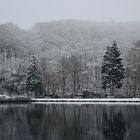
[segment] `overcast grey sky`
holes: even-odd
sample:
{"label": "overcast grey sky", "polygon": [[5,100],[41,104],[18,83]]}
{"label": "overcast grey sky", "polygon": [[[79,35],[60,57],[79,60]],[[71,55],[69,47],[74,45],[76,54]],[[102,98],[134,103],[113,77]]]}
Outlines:
{"label": "overcast grey sky", "polygon": [[119,22],[132,21],[140,21],[140,0],[0,0],[0,23],[11,22],[12,22],[18,25],[23,28],[27,28],[31,27],[34,23],[39,22],[43,22],[55,20],[68,19],[80,19],[84,20],[103,21],[115,21]]}

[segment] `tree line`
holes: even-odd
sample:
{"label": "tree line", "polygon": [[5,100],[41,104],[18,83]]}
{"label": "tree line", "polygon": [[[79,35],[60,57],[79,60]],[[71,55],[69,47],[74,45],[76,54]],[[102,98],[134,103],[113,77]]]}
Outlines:
{"label": "tree line", "polygon": [[[12,49],[12,46],[5,47],[6,43],[1,42],[0,58],[0,62],[1,66],[6,65],[10,66],[11,75],[9,79],[6,74],[6,70],[1,67],[0,74],[0,89],[6,89],[11,94],[18,94],[20,95],[28,93],[28,96],[44,97],[45,96],[51,95],[51,97],[74,97],[79,96],[84,93],[87,95],[84,97],[94,97],[92,95],[104,97],[106,96],[127,97],[134,97],[139,96],[140,84],[139,85],[140,77],[140,66],[139,62],[140,58],[140,42],[135,43],[135,47],[129,51],[127,61],[122,59],[120,50],[115,40],[112,44],[107,47],[101,62],[97,62],[96,58],[92,59],[87,53],[79,54],[78,52],[67,56],[64,55],[57,59],[57,61],[53,63],[49,62],[46,57],[41,57],[37,55],[33,55],[31,51],[27,50],[21,51],[17,49]],[[23,64],[22,63],[21,59],[25,60]]]}
{"label": "tree line", "polygon": [[[38,94],[35,96],[42,96],[47,93],[48,94],[52,94],[53,96],[54,97],[60,94],[63,97],[65,97],[66,93],[70,93],[71,97],[75,97],[78,93],[82,91],[83,89],[88,91],[89,89],[93,90],[94,87],[97,88],[97,80],[98,81],[100,77],[102,83],[98,83],[102,85],[100,90],[99,91],[101,95],[103,92],[108,94],[108,89],[111,89],[110,90],[109,94],[113,96],[116,88],[119,89],[123,86],[122,82],[124,77],[125,71],[122,60],[120,51],[115,41],[114,41],[112,45],[107,47],[107,49],[104,56],[103,55],[103,60],[101,68],[97,67],[95,67],[94,75],[95,77],[94,83],[92,80],[89,74],[91,68],[88,67],[83,61],[82,56],[78,55],[72,55],[68,57],[64,57],[63,55],[59,61],[58,66],[56,72],[50,73],[46,71],[45,64],[45,59],[43,64],[42,65],[42,69],[40,65],[35,56],[32,57],[30,67],[29,65],[26,82],[26,86],[27,92],[36,92],[32,94]],[[98,73],[99,71],[99,75],[97,75]]]}

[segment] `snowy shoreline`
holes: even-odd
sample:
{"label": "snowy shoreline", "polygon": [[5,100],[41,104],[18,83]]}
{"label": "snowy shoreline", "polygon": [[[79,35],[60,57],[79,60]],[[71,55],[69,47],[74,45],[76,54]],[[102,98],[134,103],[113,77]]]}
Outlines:
{"label": "snowy shoreline", "polygon": [[53,98],[55,99],[51,98],[48,99],[44,98],[45,99],[41,98],[7,98],[3,99],[0,99],[0,103],[33,103],[31,102],[36,103],[98,103],[96,102],[101,103],[140,103],[140,98],[108,98],[110,99],[106,98],[98,98],[94,99],[96,98],[92,99],[57,99]]}
{"label": "snowy shoreline", "polygon": [[108,102],[139,102],[140,104],[140,98],[124,98],[126,99],[114,98],[110,99],[100,98],[99,99],[97,98],[95,99],[31,99],[32,102],[61,102],[59,103],[64,102],[69,102],[67,103],[71,102],[69,103],[73,102],[78,103],[78,102],[82,103],[83,101],[83,103],[88,102],[94,102],[92,103],[97,102],[105,102],[103,103]]}

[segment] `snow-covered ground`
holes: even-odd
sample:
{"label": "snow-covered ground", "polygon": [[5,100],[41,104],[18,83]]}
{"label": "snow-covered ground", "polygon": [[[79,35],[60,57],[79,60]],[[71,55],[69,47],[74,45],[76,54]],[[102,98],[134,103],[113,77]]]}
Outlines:
{"label": "snow-covered ground", "polygon": [[50,99],[52,98],[49,99],[35,98],[30,99],[33,101],[31,102],[58,102],[56,103],[63,102],[69,102],[73,103],[74,102],[79,102],[77,103],[82,102],[80,103],[84,102],[82,103],[88,102],[92,102],[90,103],[95,102],[104,102],[102,103],[109,102],[114,102],[112,103],[117,102],[121,103],[126,102],[131,103],[129,102],[134,103],[136,103],[134,102],[140,103],[140,98],[128,98],[122,99],[118,98],[104,99],[106,98],[102,99],[101,98],[99,99],[95,98],[97,99]]}
{"label": "snow-covered ground", "polygon": [[3,102],[16,102],[14,103],[19,102],[26,102],[41,103],[74,103],[72,104],[77,103],[104,103],[102,104],[109,103],[117,104],[120,103],[118,104],[123,103],[121,104],[126,103],[139,103],[140,105],[140,98],[104,98],[84,99],[74,98],[76,99],[72,98],[66,99],[61,98],[63,99],[46,98],[36,98],[20,97],[10,97],[6,98],[2,96],[0,99],[1,104]]}

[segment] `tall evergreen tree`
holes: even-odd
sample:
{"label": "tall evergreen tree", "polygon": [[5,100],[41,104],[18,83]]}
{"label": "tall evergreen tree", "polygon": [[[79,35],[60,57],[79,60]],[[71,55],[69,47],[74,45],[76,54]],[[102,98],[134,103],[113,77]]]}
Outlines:
{"label": "tall evergreen tree", "polygon": [[33,56],[31,60],[31,63],[28,69],[28,71],[26,79],[26,89],[28,93],[31,97],[32,92],[34,95],[32,96],[39,97],[42,95],[43,95],[43,91],[42,80],[42,74],[41,70],[40,65],[35,56]]}
{"label": "tall evergreen tree", "polygon": [[113,95],[114,93],[114,89],[117,88],[118,88],[118,89],[122,87],[122,80],[124,77],[125,70],[123,65],[122,62],[122,58],[120,56],[121,54],[119,49],[115,41],[114,41],[112,45],[107,47],[107,49],[104,56],[103,57],[103,61],[101,69],[102,77],[102,85],[103,89],[105,89],[109,88],[110,90],[110,94]]}

